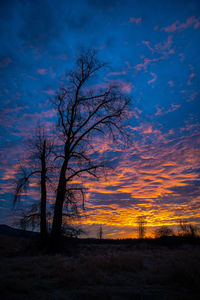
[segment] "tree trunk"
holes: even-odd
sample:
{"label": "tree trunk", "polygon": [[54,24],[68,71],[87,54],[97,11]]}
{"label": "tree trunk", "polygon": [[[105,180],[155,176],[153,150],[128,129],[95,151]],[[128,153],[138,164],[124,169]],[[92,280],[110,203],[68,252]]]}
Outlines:
{"label": "tree trunk", "polygon": [[43,150],[41,160],[42,167],[41,172],[41,194],[40,213],[40,231],[41,239],[45,239],[47,235],[47,231],[46,216],[46,197],[47,199],[46,192],[46,160],[45,156],[46,152],[46,141],[44,141],[43,146]]}
{"label": "tree trunk", "polygon": [[60,174],[58,187],[57,192],[55,205],[54,210],[54,214],[52,227],[52,231],[51,233],[53,240],[57,240],[61,237],[62,221],[62,215],[63,205],[65,198],[66,182],[65,175],[67,167],[67,163],[65,160],[62,166]]}

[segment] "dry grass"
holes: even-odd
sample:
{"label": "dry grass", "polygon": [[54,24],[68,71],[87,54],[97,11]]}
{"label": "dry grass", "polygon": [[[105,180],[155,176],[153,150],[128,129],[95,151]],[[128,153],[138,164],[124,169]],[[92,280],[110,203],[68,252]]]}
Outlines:
{"label": "dry grass", "polygon": [[169,249],[157,246],[152,248],[144,246],[139,249],[125,245],[107,245],[103,244],[97,245],[79,245],[75,252],[76,254],[69,257],[64,255],[29,255],[23,250],[23,246],[27,247],[27,241],[13,238],[1,237],[1,241],[0,254],[1,258],[0,273],[0,291],[1,299],[47,299],[51,300],[56,299],[82,300],[117,299],[173,299],[178,300],[199,299],[200,293],[199,289],[200,279],[200,250],[199,246],[191,246]]}

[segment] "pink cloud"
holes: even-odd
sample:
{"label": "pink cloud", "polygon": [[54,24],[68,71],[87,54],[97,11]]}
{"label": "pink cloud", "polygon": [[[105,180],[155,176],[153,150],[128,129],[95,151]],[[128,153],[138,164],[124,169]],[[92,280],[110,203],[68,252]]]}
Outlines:
{"label": "pink cloud", "polygon": [[[132,88],[134,88],[134,86],[132,82],[128,82],[124,80],[106,80],[108,81],[107,83],[99,84],[95,85],[94,88],[95,90],[101,88],[105,88],[105,89],[111,86],[115,87],[119,87],[122,91],[129,93],[131,92]],[[87,90],[86,88],[85,90]]]}
{"label": "pink cloud", "polygon": [[148,84],[150,84],[156,81],[157,79],[157,75],[155,73],[151,72],[149,73],[154,77],[152,79],[148,81]]}
{"label": "pink cloud", "polygon": [[138,108],[136,106],[134,110],[132,113],[133,116],[137,119],[139,119],[142,112],[143,111]]}
{"label": "pink cloud", "polygon": [[172,24],[169,26],[161,28],[161,30],[165,31],[166,32],[172,32],[184,30],[193,25],[194,29],[198,29],[200,26],[200,18],[195,18],[197,17],[193,16],[189,18],[188,18],[185,23],[180,23],[180,21],[176,21]]}
{"label": "pink cloud", "polygon": [[183,62],[185,59],[185,57],[183,53],[181,53],[179,54],[181,62]]}
{"label": "pink cloud", "polygon": [[138,24],[141,23],[142,18],[141,17],[137,18],[133,17],[130,17],[129,20],[130,23],[134,23]]}
{"label": "pink cloud", "polygon": [[160,116],[174,111],[178,109],[181,105],[177,104],[171,104],[170,108],[168,110],[164,110],[164,108],[162,108],[156,107],[157,111],[156,110],[155,116]]}
{"label": "pink cloud", "polygon": [[37,71],[40,75],[45,75],[47,71],[46,69],[42,69],[38,68]]}
{"label": "pink cloud", "polygon": [[144,129],[143,133],[146,134],[154,133],[153,132],[152,125],[147,126],[149,127],[144,128]]}
{"label": "pink cloud", "polygon": [[192,79],[193,78],[197,75],[195,73],[191,73],[189,76],[189,78],[187,84],[190,85],[193,83],[191,81]]}
{"label": "pink cloud", "polygon": [[150,41],[142,41],[142,43],[146,45],[153,53],[154,51],[154,50],[150,45]]}
{"label": "pink cloud", "polygon": [[159,52],[163,51],[170,50],[170,48],[172,44],[172,36],[170,36],[172,35],[168,36],[167,40],[162,43],[159,43],[155,45],[155,49]]}
{"label": "pink cloud", "polygon": [[136,70],[139,71],[142,69],[144,69],[145,72],[147,69],[148,64],[152,61],[153,60],[151,60],[147,58],[145,58],[143,63],[137,64],[135,67]]}
{"label": "pink cloud", "polygon": [[122,81],[121,86],[122,91],[124,91],[128,93],[130,93],[133,87],[133,84],[130,82],[123,82]]}
{"label": "pink cloud", "polygon": [[172,88],[174,86],[174,82],[171,80],[169,80],[168,83]]}
{"label": "pink cloud", "polygon": [[178,27],[179,21],[177,21],[171,25],[167,27],[162,28],[161,30],[163,30],[167,32],[172,32],[176,31]]}
{"label": "pink cloud", "polygon": [[130,69],[132,69],[131,65],[129,61],[125,61],[125,65],[126,65],[123,69],[122,71],[116,72],[111,72],[106,75],[108,76],[115,76],[126,75]]}
{"label": "pink cloud", "polygon": [[156,107],[156,111],[157,110],[155,114],[155,116],[161,116],[163,113],[162,108],[158,107]]}
{"label": "pink cloud", "polygon": [[190,102],[194,100],[198,94],[197,92],[192,92],[192,93],[189,98],[189,99],[186,100],[186,102]]}
{"label": "pink cloud", "polygon": [[167,113],[170,112],[172,112],[178,109],[181,105],[177,104],[171,104],[171,106],[168,110]]}
{"label": "pink cloud", "polygon": [[119,72],[111,72],[106,75],[110,76],[116,76],[125,75],[128,73],[126,71],[123,71]]}
{"label": "pink cloud", "polygon": [[[170,36],[172,35],[168,36],[167,40],[161,43],[155,44],[154,46],[150,46],[151,41],[142,41],[142,43],[148,47],[148,49],[152,51],[152,53],[155,52],[162,53],[166,55],[167,54],[171,54],[175,52],[173,51],[175,50],[171,49],[172,41],[172,36]],[[165,52],[167,51],[168,53]]]}
{"label": "pink cloud", "polygon": [[172,129],[171,128],[168,132],[169,135],[173,135],[174,134],[174,130]]}
{"label": "pink cloud", "polygon": [[137,71],[141,71],[143,69],[145,71],[147,71],[147,66],[152,62],[156,62],[162,59],[163,59],[163,57],[159,57],[159,58],[150,59],[148,58],[144,58],[144,62],[136,65],[135,68]]}
{"label": "pink cloud", "polygon": [[156,135],[158,139],[159,138],[162,139],[161,132],[159,129],[153,128],[153,125],[149,123],[144,123],[146,124],[142,124],[139,126],[133,127],[129,127],[133,132],[136,131],[143,136],[144,139],[146,139],[146,135],[153,134],[151,135]]}
{"label": "pink cloud", "polygon": [[44,94],[45,93],[49,95],[55,95],[55,90],[49,89],[48,90],[44,90]]}
{"label": "pink cloud", "polygon": [[152,59],[146,58],[144,58],[144,62],[136,65],[135,68],[137,71],[141,71],[142,69],[145,71],[147,71],[147,67],[151,62],[155,62],[166,59],[168,58],[169,54],[173,54],[175,53],[174,49],[171,49],[172,43],[172,36],[168,36],[167,40],[161,43],[155,44],[154,46],[150,46],[150,41],[142,41],[142,43],[146,45],[152,52],[156,52],[160,54],[161,54],[161,56],[157,58]]}

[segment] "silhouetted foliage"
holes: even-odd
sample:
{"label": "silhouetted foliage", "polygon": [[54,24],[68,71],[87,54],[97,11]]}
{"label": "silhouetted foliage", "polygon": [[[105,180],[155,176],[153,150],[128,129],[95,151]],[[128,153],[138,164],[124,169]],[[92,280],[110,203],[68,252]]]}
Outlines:
{"label": "silhouetted foliage", "polygon": [[52,237],[55,239],[59,237],[61,233],[63,213],[65,207],[69,212],[72,207],[78,209],[78,200],[82,200],[82,207],[84,207],[84,190],[82,186],[73,182],[76,178],[88,175],[97,178],[102,174],[98,171],[105,169],[105,164],[100,161],[90,154],[95,151],[94,139],[97,135],[100,139],[107,134],[116,141],[119,135],[125,139],[125,132],[122,123],[128,116],[128,106],[130,101],[129,97],[125,96],[117,85],[111,84],[98,88],[94,83],[96,76],[107,65],[98,59],[95,51],[90,50],[86,52],[84,50],[77,60],[75,68],[66,77],[66,83],[58,90],[54,105],[58,113],[58,131],[63,147],[63,152],[56,157],[61,163],[55,203],[52,230]]}

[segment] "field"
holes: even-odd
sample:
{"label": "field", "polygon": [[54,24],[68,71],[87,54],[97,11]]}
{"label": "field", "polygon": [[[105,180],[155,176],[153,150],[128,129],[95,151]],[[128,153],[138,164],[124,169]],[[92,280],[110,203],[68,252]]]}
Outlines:
{"label": "field", "polygon": [[152,244],[144,242],[140,243],[115,243],[75,242],[65,253],[57,255],[48,255],[37,250],[33,241],[17,237],[9,237],[1,234],[0,239],[0,254],[1,258],[0,273],[0,291],[1,299],[8,299],[12,300],[19,299],[64,299],[75,300],[80,299],[87,300],[114,299],[118,300],[125,299],[173,299],[177,300],[196,299],[200,299],[200,245],[195,245],[183,244],[179,246],[168,246]]}

